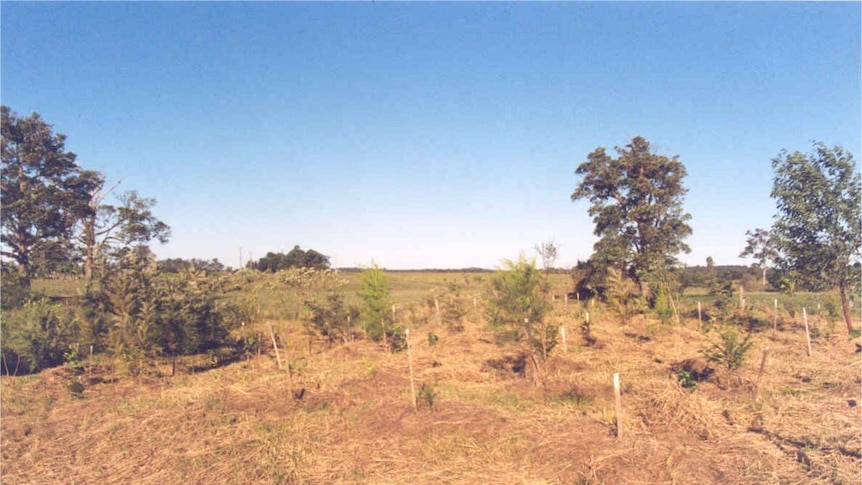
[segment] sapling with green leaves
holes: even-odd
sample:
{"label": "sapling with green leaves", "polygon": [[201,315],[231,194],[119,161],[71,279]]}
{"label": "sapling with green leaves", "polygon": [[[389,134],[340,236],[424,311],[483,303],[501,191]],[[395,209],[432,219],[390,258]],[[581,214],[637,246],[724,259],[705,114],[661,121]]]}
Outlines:
{"label": "sapling with green leaves", "polygon": [[516,261],[504,260],[502,268],[491,277],[489,291],[487,298],[487,314],[489,322],[500,331],[506,332],[515,337],[525,348],[534,369],[536,382],[538,382],[543,364],[557,342],[558,328],[545,320],[551,306],[545,297],[547,284],[542,271],[536,268],[535,261],[522,255]]}

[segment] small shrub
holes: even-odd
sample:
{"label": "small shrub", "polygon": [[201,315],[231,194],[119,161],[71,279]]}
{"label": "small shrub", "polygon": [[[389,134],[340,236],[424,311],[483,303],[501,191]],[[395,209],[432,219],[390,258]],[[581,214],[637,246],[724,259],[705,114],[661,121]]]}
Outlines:
{"label": "small shrub", "polygon": [[429,346],[434,346],[438,343],[439,339],[439,337],[435,334],[433,332],[429,332],[428,335],[428,342]]}
{"label": "small shrub", "polygon": [[719,342],[714,342],[711,346],[702,350],[702,352],[708,360],[722,365],[731,370],[738,368],[743,364],[747,354],[753,344],[751,340],[752,335],[749,333],[740,341],[738,333],[732,329],[727,329],[719,334]]}
{"label": "small shrub", "polygon": [[417,401],[422,404],[427,405],[430,410],[435,410],[435,402],[438,395],[438,392],[436,384],[430,383],[421,383],[417,392]]}
{"label": "small shrub", "polygon": [[683,369],[681,369],[676,374],[679,384],[684,388],[688,389],[692,392],[696,390],[697,386],[697,382],[691,372]]}
{"label": "small shrub", "polygon": [[637,284],[632,280],[623,276],[620,271],[614,268],[609,268],[607,276],[605,297],[609,308],[620,317],[623,323],[627,324],[634,315],[643,312],[646,305]]}

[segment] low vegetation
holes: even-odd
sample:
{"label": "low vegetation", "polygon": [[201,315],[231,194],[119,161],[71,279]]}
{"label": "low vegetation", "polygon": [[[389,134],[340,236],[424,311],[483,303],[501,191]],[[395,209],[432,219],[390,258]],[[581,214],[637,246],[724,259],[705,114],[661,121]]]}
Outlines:
{"label": "low vegetation", "polygon": [[[681,323],[665,322],[648,311],[625,323],[608,303],[554,299],[554,288],[567,288],[567,276],[551,275],[548,282],[544,320],[567,331],[559,331],[535,382],[522,344],[498,339],[498,330],[485,319],[495,301],[481,296],[494,286],[488,274],[480,285],[471,274],[391,273],[377,269],[388,284],[385,312],[390,320],[395,303],[395,322],[410,327],[417,408],[412,407],[407,353],[391,353],[372,339],[363,339],[361,328],[334,334],[339,309],[362,308],[365,274],[345,275],[338,292],[314,291],[315,296],[341,294],[339,302],[316,298],[330,324],[308,324],[322,315],[310,308],[297,319],[252,317],[229,329],[228,347],[172,358],[164,352],[154,352],[137,372],[111,351],[90,355],[84,344],[54,355],[65,363],[34,374],[2,377],[3,440],[2,461],[4,483],[48,483],[60,475],[70,482],[366,483],[371,482],[455,483],[471,482],[598,483],[664,482],[709,483],[857,483],[862,462],[858,412],[860,402],[859,353],[841,330],[843,318],[815,305],[830,294],[783,296],[772,330],[772,295],[752,295],[745,313],[761,312],[768,321],[750,328],[742,312],[711,326],[696,320],[696,300],[708,306],[708,294],[688,294],[680,303]],[[253,292],[279,314],[278,306],[297,303],[276,294],[298,295],[296,287],[273,285],[279,276],[257,273],[254,279],[237,274],[218,276],[222,304],[246,301]],[[446,294],[455,283],[465,306],[458,329],[426,301]],[[615,371],[622,375],[623,439],[616,438],[612,378]],[[800,305],[807,305],[810,327],[819,331],[808,358]],[[588,310],[594,346],[583,339],[578,329]],[[285,367],[279,371],[269,329],[271,324]],[[63,301],[47,296],[32,305],[63,307]],[[764,373],[759,375],[762,353],[771,347]]]}

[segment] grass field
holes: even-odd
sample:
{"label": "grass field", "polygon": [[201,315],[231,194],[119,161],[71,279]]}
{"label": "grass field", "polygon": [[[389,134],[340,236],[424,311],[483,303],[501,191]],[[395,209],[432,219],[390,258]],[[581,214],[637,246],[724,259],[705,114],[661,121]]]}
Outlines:
{"label": "grass field", "polygon": [[[862,404],[859,355],[842,322],[831,321],[824,308],[829,295],[814,294],[780,297],[778,327],[753,326],[752,348],[742,366],[733,371],[705,362],[700,351],[717,340],[717,329],[706,334],[690,310],[707,297],[694,291],[680,302],[682,317],[679,325],[639,317],[624,325],[602,305],[586,306],[557,299],[551,319],[566,328],[567,345],[554,348],[538,387],[520,374],[517,346],[495,344],[495,337],[482,320],[481,298],[461,333],[437,323],[427,302],[455,281],[467,295],[480,295],[488,274],[392,273],[388,275],[397,311],[413,306],[410,352],[390,354],[377,344],[361,340],[331,347],[308,336],[298,321],[274,317],[281,312],[278,292],[258,294],[264,318],[237,331],[253,335],[275,328],[286,370],[279,370],[271,342],[239,362],[219,363],[210,356],[188,357],[173,378],[165,361],[144,376],[130,377],[99,355],[80,376],[68,368],[51,369],[34,376],[2,377],[2,483],[578,483],[853,484],[862,481]],[[713,371],[692,389],[682,386],[678,369],[709,366]],[[810,327],[818,329],[809,358],[800,307],[821,302],[821,312],[810,312]],[[613,373],[622,375],[622,438],[616,436]],[[766,312],[776,294],[748,294],[749,312]],[[587,345],[580,332],[584,310],[591,311],[594,345]],[[565,274],[554,282],[562,294],[569,282]],[[410,372],[412,367],[418,404],[413,406]],[[358,289],[356,275],[350,274],[348,292]],[[759,375],[763,353],[770,347],[763,375]],[[72,392],[73,383],[83,384],[83,392]]]}

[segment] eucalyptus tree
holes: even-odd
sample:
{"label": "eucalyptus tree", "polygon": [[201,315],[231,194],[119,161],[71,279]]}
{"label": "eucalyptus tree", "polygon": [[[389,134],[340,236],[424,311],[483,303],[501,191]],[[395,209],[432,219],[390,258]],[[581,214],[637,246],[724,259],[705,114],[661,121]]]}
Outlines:
{"label": "eucalyptus tree", "polygon": [[753,257],[756,261],[762,275],[762,284],[765,286],[767,282],[766,276],[769,265],[773,263],[778,257],[775,240],[771,232],[760,228],[746,231],[746,247],[739,256],[740,258]]}
{"label": "eucalyptus tree", "polygon": [[849,332],[853,331],[848,297],[851,292],[857,290],[862,276],[860,269],[860,249],[862,245],[862,181],[852,154],[837,146],[830,148],[821,142],[813,142],[813,152],[807,154],[783,150],[771,161],[775,176],[771,195],[776,201],[778,211],[773,228],[778,252],[778,266],[794,276],[803,287],[814,290],[838,287],[844,318]]}
{"label": "eucalyptus tree", "polygon": [[117,196],[117,204],[109,204],[105,200],[120,183],[106,189],[104,175],[100,173],[90,172],[90,176],[94,183],[90,188],[88,205],[90,209],[78,222],[77,231],[77,241],[83,253],[85,279],[91,279],[95,269],[113,252],[155,240],[165,244],[171,235],[170,227],[155,216],[152,211],[156,203],[155,199],[142,197],[135,191],[129,191]]}

